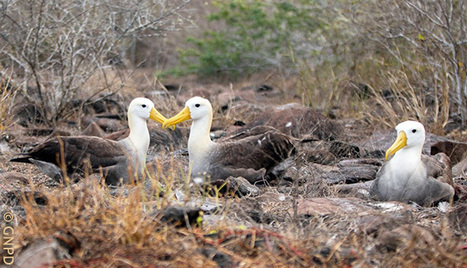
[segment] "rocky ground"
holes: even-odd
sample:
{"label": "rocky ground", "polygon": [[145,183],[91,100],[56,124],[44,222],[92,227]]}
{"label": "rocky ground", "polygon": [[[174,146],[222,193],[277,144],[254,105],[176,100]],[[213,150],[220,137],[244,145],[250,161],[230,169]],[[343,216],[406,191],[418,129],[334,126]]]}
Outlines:
{"label": "rocky ground", "polygon": [[[230,178],[225,182],[215,182],[209,185],[197,185],[187,179],[187,144],[188,124],[182,125],[174,131],[164,130],[154,122],[150,123],[151,143],[148,162],[151,177],[147,183],[114,188],[99,185],[99,176],[93,175],[70,184],[55,181],[42,174],[32,165],[9,163],[9,158],[52,135],[87,134],[119,139],[127,134],[121,105],[137,95],[130,94],[114,101],[95,104],[81,119],[52,129],[36,124],[32,126],[25,108],[17,110],[18,121],[4,131],[0,145],[0,191],[3,215],[13,215],[2,222],[2,228],[13,227],[13,249],[8,251],[9,236],[4,234],[2,238],[4,264],[12,260],[20,267],[174,267],[228,267],[247,266],[259,267],[290,266],[295,267],[325,266],[392,267],[396,266],[449,267],[467,267],[467,208],[466,159],[467,143],[463,140],[428,134],[424,150],[427,155],[443,152],[451,157],[456,189],[456,198],[452,204],[442,203],[432,208],[394,202],[378,202],[369,198],[368,189],[384,159],[384,152],[395,139],[395,130],[375,128],[369,120],[327,115],[301,105],[297,99],[269,85],[252,85],[234,90],[222,85],[184,88],[173,84],[165,90],[146,92],[163,114],[173,116],[190,96],[199,95],[211,99],[215,112],[211,137],[219,142],[257,125],[272,126],[295,138],[297,154],[277,168],[278,179],[253,185],[240,178]],[[467,135],[461,128],[459,137]]]}

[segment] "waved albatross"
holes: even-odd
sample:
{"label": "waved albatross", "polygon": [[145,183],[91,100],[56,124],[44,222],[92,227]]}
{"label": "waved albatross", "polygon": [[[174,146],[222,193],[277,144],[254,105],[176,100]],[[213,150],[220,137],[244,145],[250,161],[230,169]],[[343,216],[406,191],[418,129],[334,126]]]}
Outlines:
{"label": "waved albatross", "polygon": [[[425,139],[425,131],[424,127],[421,123],[414,121],[406,121],[396,125],[397,139],[393,144],[386,152],[386,163],[382,166],[370,188],[370,194],[382,201],[394,201],[407,202],[411,201],[423,206],[429,206],[438,201],[449,201],[453,198],[454,190],[452,186],[447,183],[439,181],[432,177],[428,172],[429,167],[422,160],[422,149]],[[393,155],[392,159],[388,159]]]}
{"label": "waved albatross", "polygon": [[213,113],[211,103],[206,99],[199,97],[193,97],[186,102],[185,108],[176,115],[164,122],[163,128],[170,127],[187,120],[193,119],[189,135],[188,144],[189,159],[191,170],[191,177],[197,177],[201,176],[205,179],[210,180],[223,180],[231,176],[237,177],[238,176],[245,178],[251,183],[270,178],[271,173],[276,166],[291,155],[294,150],[290,137],[276,130],[270,130],[265,132],[257,133],[253,129],[249,131],[254,135],[249,135],[244,138],[221,142],[213,142],[210,138],[210,131],[213,117]]}
{"label": "waved albatross", "polygon": [[[119,141],[115,141],[99,137],[85,136],[75,136],[53,137],[38,145],[28,152],[9,160],[15,162],[34,163],[39,167],[49,163],[67,172],[68,176],[78,172],[81,175],[98,172],[102,172],[105,177],[106,184],[112,185],[116,185],[121,182],[126,183],[133,181],[144,176],[146,157],[150,140],[149,132],[147,126],[147,120],[150,119],[162,123],[167,119],[155,109],[152,101],[146,98],[135,98],[130,104],[128,110],[128,122],[130,133],[128,137]],[[41,166],[36,164],[41,162]]]}

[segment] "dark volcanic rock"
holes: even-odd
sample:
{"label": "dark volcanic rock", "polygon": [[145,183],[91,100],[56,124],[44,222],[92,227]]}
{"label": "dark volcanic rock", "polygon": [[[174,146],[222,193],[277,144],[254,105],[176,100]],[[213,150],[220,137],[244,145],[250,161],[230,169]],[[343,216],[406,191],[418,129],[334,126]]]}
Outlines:
{"label": "dark volcanic rock", "polygon": [[13,107],[12,114],[13,114],[16,121],[18,123],[22,126],[27,127],[31,125],[41,124],[45,122],[44,117],[39,107],[34,104],[30,103],[25,103],[27,104],[17,105]]}
{"label": "dark volcanic rock", "polygon": [[336,156],[330,152],[326,150],[308,150],[304,149],[306,150],[299,150],[300,152],[298,156],[296,157],[300,158],[309,163],[315,163],[325,165],[329,165],[335,161],[337,160]]}
{"label": "dark volcanic rock", "polygon": [[358,230],[366,235],[370,235],[374,237],[378,236],[383,232],[387,230],[391,230],[405,224],[409,224],[413,223],[414,219],[413,213],[409,210],[405,210],[400,213],[388,214],[385,215],[381,214],[368,215],[361,217],[358,221]]}
{"label": "dark volcanic rock", "polygon": [[34,242],[24,249],[16,256],[14,261],[15,267],[44,267],[60,260],[72,258],[71,257],[74,250],[80,247],[78,240],[70,234],[58,232],[53,236],[47,237]]}
{"label": "dark volcanic rock", "polygon": [[167,206],[161,211],[155,211],[149,215],[160,218],[161,221],[179,227],[185,227],[196,224],[198,220],[202,215],[202,209],[195,207],[171,206]]}
{"label": "dark volcanic rock", "polygon": [[442,153],[439,153],[433,156],[422,155],[422,160],[425,164],[427,168],[427,175],[437,179],[438,180],[447,183],[453,187],[453,181],[452,170],[450,160],[446,154]]}
{"label": "dark volcanic rock", "polygon": [[361,165],[359,166],[352,166],[340,167],[339,170],[334,170],[326,173],[322,175],[326,180],[329,184],[348,183],[356,183],[362,181],[374,180],[379,169],[379,167],[371,165]]}
{"label": "dark volcanic rock", "polygon": [[330,152],[338,158],[357,158],[361,157],[360,147],[340,141],[333,141],[330,146]]}
{"label": "dark volcanic rock", "polygon": [[259,210],[251,210],[246,213],[257,223],[264,224],[270,224],[273,222],[284,222],[285,218],[271,213],[267,213]]}
{"label": "dark volcanic rock", "polygon": [[218,267],[235,267],[233,259],[228,255],[222,252],[221,252],[214,247],[212,246],[206,246],[202,248],[201,253],[207,258],[212,260],[217,263]]}
{"label": "dark volcanic rock", "polygon": [[463,142],[459,142],[451,140],[445,140],[447,141],[443,141],[435,142],[437,143],[431,145],[431,154],[434,155],[441,152],[444,153],[450,158],[452,165],[454,165],[462,161],[462,160],[467,158],[467,143]]}
{"label": "dark volcanic rock", "polygon": [[328,118],[322,114],[310,108],[294,103],[275,108],[271,111],[267,111],[257,118],[243,127],[240,131],[262,125],[271,126],[286,134],[290,135],[297,138],[301,138],[303,135],[310,134],[314,135],[322,140],[334,140],[339,138],[343,133],[343,128],[339,123]]}
{"label": "dark volcanic rock", "polygon": [[340,184],[332,185],[334,186],[332,187],[341,193],[360,198],[365,199],[369,198],[370,197],[369,192],[371,186],[373,182],[374,181],[368,181],[364,182],[348,184]]}
{"label": "dark volcanic rock", "polygon": [[454,200],[459,203],[465,203],[467,200],[467,181],[463,180],[456,180],[456,184],[455,182],[454,187],[455,193]]}
{"label": "dark volcanic rock", "polygon": [[368,165],[377,166],[379,167],[383,165],[383,161],[381,159],[369,158],[362,158],[358,159],[346,159],[339,161],[336,166],[341,167],[357,166],[364,165]]}
{"label": "dark volcanic rock", "polygon": [[86,127],[93,122],[106,132],[115,132],[120,130],[125,129],[125,127],[122,123],[120,119],[110,118],[100,118],[96,116],[93,117],[89,116],[85,116],[81,119],[81,123],[82,127]]}
{"label": "dark volcanic rock", "polygon": [[48,200],[47,196],[43,193],[38,191],[24,191],[17,190],[13,191],[10,191],[5,194],[1,197],[1,202],[10,206],[13,206],[20,205],[21,201],[25,199],[28,200],[33,201],[38,205],[47,205],[48,201]]}
{"label": "dark volcanic rock", "polygon": [[384,230],[379,236],[377,246],[378,249],[384,252],[391,252],[399,250],[413,250],[414,248],[418,248],[422,249],[426,247],[435,247],[437,243],[432,233],[429,229],[412,224],[405,224],[393,229]]}
{"label": "dark volcanic rock", "polygon": [[54,134],[54,129],[52,128],[28,128],[24,130],[24,135],[29,136],[47,136],[52,134],[53,132]]}
{"label": "dark volcanic rock", "polygon": [[467,158],[462,161],[454,165],[452,168],[453,177],[462,177],[467,178]]}
{"label": "dark volcanic rock", "polygon": [[256,196],[260,193],[260,189],[256,186],[251,184],[249,181],[242,177],[232,177],[232,176],[224,180],[218,180],[209,182],[209,184],[218,188],[219,192],[224,194],[228,194],[241,197],[246,196]]}
{"label": "dark volcanic rock", "polygon": [[186,147],[187,139],[189,131],[189,128],[181,128],[179,127],[174,130],[163,130],[158,126],[149,127],[150,137],[150,148],[156,151],[162,151],[160,150],[171,151]]}

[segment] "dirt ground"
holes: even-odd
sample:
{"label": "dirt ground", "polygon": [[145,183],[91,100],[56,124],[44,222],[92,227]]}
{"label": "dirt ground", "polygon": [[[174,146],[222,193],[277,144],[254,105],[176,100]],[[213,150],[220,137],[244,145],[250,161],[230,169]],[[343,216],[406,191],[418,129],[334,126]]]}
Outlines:
{"label": "dirt ground", "polygon": [[[22,126],[13,123],[3,134],[0,144],[0,191],[3,220],[1,228],[13,227],[13,245],[4,231],[2,238],[4,265],[13,260],[18,267],[311,267],[315,266],[362,267],[467,267],[467,189],[465,173],[455,179],[457,195],[452,204],[444,203],[431,207],[393,202],[379,202],[368,198],[368,187],[383,162],[383,154],[395,137],[394,130],[381,127],[360,116],[345,117],[336,103],[336,109],[297,122],[297,131],[288,133],[296,138],[298,152],[285,167],[278,179],[252,186],[234,178],[226,184],[198,185],[188,180],[188,155],[186,149],[189,122],[182,124],[174,131],[164,130],[155,122],[149,123],[151,142],[147,163],[150,176],[146,183],[112,188],[99,184],[99,175],[93,175],[70,184],[58,182],[40,173],[34,165],[8,162],[10,158],[60,130],[73,135],[80,134],[88,125],[68,122],[52,129],[41,126]],[[144,95],[154,100],[156,107],[167,116],[172,116],[182,109],[184,101],[195,94],[211,99],[215,112],[212,131],[214,139],[220,142],[249,124],[275,111],[289,109],[285,105],[295,101],[299,107],[288,114],[298,118],[311,109],[300,106],[300,97],[285,88],[256,83],[242,85],[224,85],[174,84],[166,89],[144,89]],[[92,109],[86,116],[94,118],[105,135],[126,129],[126,120],[98,117]],[[447,138],[428,135],[425,153],[429,154],[430,145]],[[122,94],[122,102],[126,104],[140,93]],[[456,137],[465,136],[465,130],[460,129]],[[316,125],[317,120],[328,125]],[[6,220],[5,215],[14,215]]]}

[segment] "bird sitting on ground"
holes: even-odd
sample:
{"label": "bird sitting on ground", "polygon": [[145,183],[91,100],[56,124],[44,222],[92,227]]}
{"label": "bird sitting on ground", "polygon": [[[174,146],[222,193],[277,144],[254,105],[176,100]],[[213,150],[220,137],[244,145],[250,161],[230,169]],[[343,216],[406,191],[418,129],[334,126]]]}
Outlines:
{"label": "bird sitting on ground", "polygon": [[267,128],[265,132],[258,133],[254,128],[249,131],[253,134],[242,138],[236,137],[229,141],[219,142],[213,142],[210,138],[210,131],[213,117],[213,113],[211,103],[206,99],[199,97],[193,97],[186,102],[184,109],[175,116],[169,119],[163,124],[163,128],[170,127],[187,120],[191,119],[193,120],[190,131],[188,142],[189,159],[192,178],[201,177],[206,180],[223,180],[231,176],[238,177],[242,177],[253,183],[263,180],[268,180],[273,177],[271,173],[277,165],[294,153],[295,149],[290,137],[272,128]]}
{"label": "bird sitting on ground", "polygon": [[[451,201],[454,195],[454,190],[452,186],[452,177],[450,177],[451,183],[440,181],[432,177],[429,171],[434,169],[431,162],[422,161],[422,149],[425,139],[425,131],[424,127],[421,123],[414,121],[407,121],[396,125],[397,139],[393,144],[386,152],[386,163],[382,166],[370,188],[370,195],[382,201],[392,201],[409,202],[411,201],[423,206],[429,206],[439,201]],[[394,155],[390,160],[389,158]]]}
{"label": "bird sitting on ground", "polygon": [[135,98],[130,104],[128,110],[128,123],[130,130],[129,136],[123,140],[117,141],[91,136],[73,136],[53,137],[38,145],[28,152],[19,155],[9,160],[15,162],[33,163],[46,173],[52,177],[63,177],[63,171],[66,171],[68,177],[74,174],[87,175],[92,173],[101,172],[105,179],[106,184],[112,185],[133,182],[145,176],[145,163],[150,140],[149,133],[147,126],[147,120],[150,119],[162,123],[167,119],[155,109],[152,101],[146,98]]}

